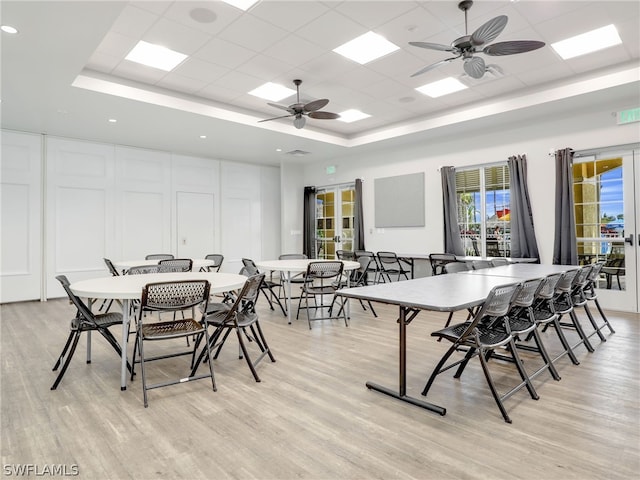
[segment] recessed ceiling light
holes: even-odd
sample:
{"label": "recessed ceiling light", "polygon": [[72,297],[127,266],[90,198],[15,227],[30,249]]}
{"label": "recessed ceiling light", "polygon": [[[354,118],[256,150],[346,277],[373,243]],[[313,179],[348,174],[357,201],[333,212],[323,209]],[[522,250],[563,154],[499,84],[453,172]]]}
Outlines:
{"label": "recessed ceiling light", "polygon": [[282,152],[282,149],[281,148],[277,148],[276,151],[277,152]]}
{"label": "recessed ceiling light", "polygon": [[117,121],[117,119],[111,118],[107,120],[109,121],[107,122],[112,123],[116,123]]}
{"label": "recessed ceiling light", "polygon": [[205,139],[208,137],[205,135],[200,135],[199,139],[200,138],[201,139]]}
{"label": "recessed ceiling light", "polygon": [[383,37],[370,31],[336,48],[333,51],[361,64],[365,64],[399,49],[398,46],[390,42]]}
{"label": "recessed ceiling light", "polygon": [[128,54],[124,59],[165,71],[171,71],[185,59],[187,58],[187,55],[174,51],[162,46],[149,43],[141,40]]}
{"label": "recessed ceiling light", "polygon": [[622,43],[617,30],[613,24],[590,31],[555,43],[551,44],[552,48],[565,60],[585,54],[604,49]]}
{"label": "recessed ceiling light", "polygon": [[1,27],[0,25],[0,30],[1,30],[6,33],[11,34],[17,34],[18,32],[18,31],[15,27],[8,25],[2,25]]}
{"label": "recessed ceiling light", "polygon": [[261,86],[249,92],[249,94],[261,98],[272,101],[279,101],[292,95],[296,93],[296,91],[278,84],[267,82]]}
{"label": "recessed ceiling light", "polygon": [[416,88],[416,90],[433,98],[435,98],[468,88],[468,87],[454,77],[449,77],[444,79],[424,85],[420,87]]}
{"label": "recessed ceiling light", "polygon": [[259,0],[222,0],[226,3],[240,9],[244,11],[246,11],[254,5]]}
{"label": "recessed ceiling light", "polygon": [[348,123],[354,122],[362,119],[370,117],[372,115],[367,114],[355,109],[350,109],[339,113],[340,117],[337,119],[343,122]]}

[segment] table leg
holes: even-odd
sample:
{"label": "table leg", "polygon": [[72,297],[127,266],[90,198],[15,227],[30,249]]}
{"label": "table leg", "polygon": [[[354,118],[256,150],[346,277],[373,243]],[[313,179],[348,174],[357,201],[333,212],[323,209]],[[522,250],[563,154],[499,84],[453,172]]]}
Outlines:
{"label": "table leg", "polygon": [[390,389],[371,382],[366,383],[367,388],[374,390],[400,400],[426,409],[442,415],[446,415],[446,409],[442,407],[406,395],[406,327],[408,323],[407,318],[407,309],[401,306],[399,318],[398,322],[399,326],[399,386],[398,393]]}
{"label": "table leg", "polygon": [[122,303],[123,314],[122,333],[122,347],[121,370],[121,389],[122,391],[126,390],[127,386],[127,354],[128,350],[127,346],[129,329],[129,324],[130,320],[129,315],[129,299],[124,299]]}
{"label": "table leg", "polygon": [[287,291],[286,296],[287,312],[288,324],[291,324],[291,306],[292,308],[291,301],[291,273],[289,270],[287,273],[287,284],[286,289]]}

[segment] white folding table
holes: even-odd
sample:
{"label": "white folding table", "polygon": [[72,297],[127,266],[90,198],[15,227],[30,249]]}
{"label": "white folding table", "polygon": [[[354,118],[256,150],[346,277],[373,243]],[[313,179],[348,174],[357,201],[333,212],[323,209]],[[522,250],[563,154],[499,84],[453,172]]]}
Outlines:
{"label": "white folding table", "polygon": [[[284,260],[272,260],[256,262],[256,266],[261,269],[268,271],[279,271],[285,274],[286,282],[286,297],[287,315],[288,323],[291,324],[291,278],[297,274],[307,272],[307,267],[310,262],[333,261],[337,260],[307,259],[286,259]],[[359,262],[342,260],[345,271],[355,270],[361,267]],[[347,282],[349,282],[349,275],[347,275]],[[346,314],[349,314],[348,309]]]}
{"label": "white folding table", "polygon": [[177,273],[165,273],[115,276],[85,280],[75,282],[70,285],[71,290],[77,297],[92,299],[113,299],[122,301],[123,320],[122,333],[121,390],[126,390],[127,366],[127,344],[130,324],[129,307],[130,300],[140,299],[144,286],[149,283],[188,280],[208,280],[210,284],[210,294],[219,293],[242,288],[246,280],[245,276],[236,274],[212,272],[179,272]]}

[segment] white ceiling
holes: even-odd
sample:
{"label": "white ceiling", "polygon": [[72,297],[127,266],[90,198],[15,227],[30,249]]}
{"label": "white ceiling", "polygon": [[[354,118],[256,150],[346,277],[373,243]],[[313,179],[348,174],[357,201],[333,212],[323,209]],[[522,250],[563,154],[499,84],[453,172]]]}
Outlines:
{"label": "white ceiling", "polygon": [[[19,35],[2,34],[2,128],[102,141],[252,163],[279,164],[292,149],[310,152],[306,160],[324,160],[361,150],[455,132],[463,122],[476,128],[509,121],[512,115],[542,115],[541,104],[549,112],[578,108],[587,100],[640,106],[640,1],[476,1],[469,12],[469,31],[498,15],[508,15],[509,23],[496,41],[541,40],[548,44],[542,49],[518,55],[484,58],[502,68],[504,74],[476,80],[464,76],[460,59],[416,77],[409,76],[424,66],[449,57],[448,53],[411,47],[409,40],[449,44],[464,33],[464,13],[457,8],[457,1],[287,1],[261,0],[246,13],[220,1],[90,1],[1,1],[1,23],[16,26]],[[372,116],[350,124],[339,121],[308,119],[305,129],[295,130],[290,119],[258,123],[258,121],[285,113],[246,93],[270,80],[294,88],[292,80],[300,78],[302,101],[328,97],[330,103],[322,109],[337,113],[354,107]],[[617,27],[624,44],[564,62],[549,46],[553,42],[612,23]],[[331,50],[372,29],[400,47],[397,51],[363,66],[344,58]],[[130,62],[123,58],[139,40],[157,43],[190,55],[175,71],[166,72]],[[416,91],[415,87],[453,75],[471,88],[435,100]],[[190,14],[200,7],[215,13],[215,22],[196,22]],[[295,96],[278,102],[287,105],[295,101]]]}

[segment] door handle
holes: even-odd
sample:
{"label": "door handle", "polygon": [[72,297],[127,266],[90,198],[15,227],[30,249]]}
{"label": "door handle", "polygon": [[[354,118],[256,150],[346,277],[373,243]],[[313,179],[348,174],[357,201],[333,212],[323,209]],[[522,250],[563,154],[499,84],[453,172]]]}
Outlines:
{"label": "door handle", "polygon": [[627,237],[625,237],[624,241],[630,245],[633,246],[633,234],[631,234]]}

